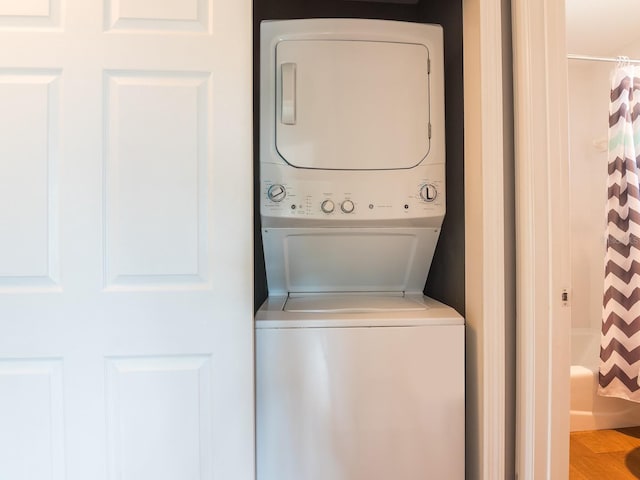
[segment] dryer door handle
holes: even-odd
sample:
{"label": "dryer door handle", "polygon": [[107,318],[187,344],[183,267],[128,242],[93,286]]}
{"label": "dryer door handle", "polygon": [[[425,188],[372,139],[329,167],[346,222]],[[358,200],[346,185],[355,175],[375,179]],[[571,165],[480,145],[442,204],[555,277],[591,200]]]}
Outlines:
{"label": "dryer door handle", "polygon": [[281,102],[281,120],[283,124],[290,125],[294,125],[296,122],[296,63],[283,63],[281,66]]}

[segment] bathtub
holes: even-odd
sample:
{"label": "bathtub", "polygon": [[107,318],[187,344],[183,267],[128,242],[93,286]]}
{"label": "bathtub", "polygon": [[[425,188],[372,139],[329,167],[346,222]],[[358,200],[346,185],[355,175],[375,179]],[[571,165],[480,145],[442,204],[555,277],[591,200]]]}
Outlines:
{"label": "bathtub", "polygon": [[603,397],[597,394],[598,384],[598,366],[600,351],[600,332],[591,328],[589,329],[573,329],[571,336],[571,386],[570,390],[571,402],[570,428],[572,432],[583,430],[600,430],[612,428],[633,427],[640,425],[640,404],[619,398]]}
{"label": "bathtub", "polygon": [[571,365],[570,404],[570,431],[607,429],[627,427],[640,425],[640,404],[621,399],[597,395],[598,372],[597,367],[591,368],[579,365]]}

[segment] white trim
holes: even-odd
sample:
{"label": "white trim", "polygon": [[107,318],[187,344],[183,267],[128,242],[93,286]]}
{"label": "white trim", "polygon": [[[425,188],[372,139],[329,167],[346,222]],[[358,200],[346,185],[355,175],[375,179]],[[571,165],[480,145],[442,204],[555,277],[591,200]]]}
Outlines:
{"label": "white trim", "polygon": [[569,333],[570,309],[561,302],[561,291],[568,287],[570,279],[570,256],[567,232],[569,214],[566,79],[566,53],[564,35],[564,3],[553,0],[512,0],[513,11],[515,134],[516,158],[516,222],[518,331],[517,344],[518,357],[517,414],[517,475],[520,480],[568,478],[568,440],[570,337]]}
{"label": "white trim", "polygon": [[502,34],[502,0],[471,0],[465,2],[463,16],[464,31],[465,111],[465,225],[467,352],[467,467],[468,477],[490,480],[505,478],[505,434],[506,430],[505,407],[505,271],[504,142],[502,70],[503,55]]}
{"label": "white trim", "polygon": [[482,478],[489,479],[505,478],[505,434],[506,430],[505,407],[505,289],[504,160],[504,143],[502,70],[503,52],[502,47],[501,2],[497,0],[487,4],[482,17],[481,29],[483,44],[491,44],[492,48],[483,50],[481,62],[483,71],[482,96],[484,100],[482,121],[484,133],[483,177],[485,181],[484,202],[485,227],[483,232],[486,263],[484,267],[484,337],[487,384],[484,394],[484,421],[487,426],[484,433],[485,452]]}

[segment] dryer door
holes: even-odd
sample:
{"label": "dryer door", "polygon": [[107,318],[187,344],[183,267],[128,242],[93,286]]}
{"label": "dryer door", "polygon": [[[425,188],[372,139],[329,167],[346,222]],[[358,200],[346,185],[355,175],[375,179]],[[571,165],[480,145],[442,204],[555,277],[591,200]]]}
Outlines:
{"label": "dryer door", "polygon": [[303,168],[349,170],[406,169],[419,165],[428,154],[430,146],[429,50],[422,44],[365,41],[316,40],[279,41],[276,48],[276,147],[282,158],[292,166]]}

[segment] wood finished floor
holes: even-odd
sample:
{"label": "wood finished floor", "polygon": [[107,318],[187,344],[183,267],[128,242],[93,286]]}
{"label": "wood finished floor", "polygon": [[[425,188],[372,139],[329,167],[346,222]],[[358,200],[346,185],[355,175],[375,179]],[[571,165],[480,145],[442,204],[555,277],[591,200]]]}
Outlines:
{"label": "wood finished floor", "polygon": [[570,433],[570,480],[611,480],[640,479],[640,427],[633,427],[614,430],[607,430],[576,432]]}

